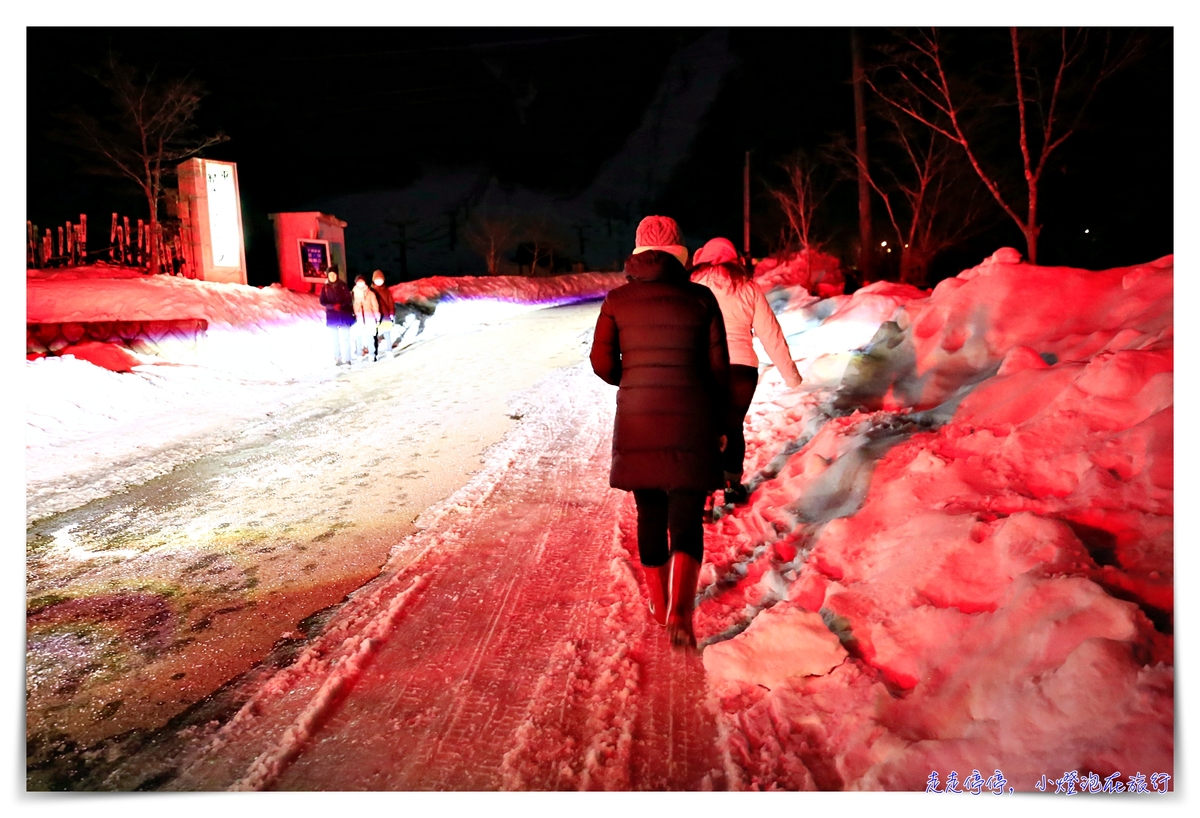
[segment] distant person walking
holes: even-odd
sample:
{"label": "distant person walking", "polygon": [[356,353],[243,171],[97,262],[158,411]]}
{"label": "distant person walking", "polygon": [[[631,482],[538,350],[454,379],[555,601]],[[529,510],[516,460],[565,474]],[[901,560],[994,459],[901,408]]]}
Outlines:
{"label": "distant person walking", "polygon": [[322,286],[319,298],[320,304],[325,308],[327,325],[333,342],[336,366],[348,365],[351,361],[351,328],[354,323],[353,300],[350,290],[340,279],[336,268],[330,268],[326,274],[327,281]]}
{"label": "distant person walking", "polygon": [[399,335],[396,344],[408,336],[409,330],[416,324],[416,330],[412,335],[413,340],[418,337],[424,332],[426,320],[434,314],[437,305],[436,301],[418,296],[414,296],[406,301],[397,303],[395,313],[395,320]]}
{"label": "distant person walking", "polygon": [[393,345],[392,340],[395,333],[395,317],[396,305],[394,296],[386,285],[384,273],[380,270],[375,270],[372,275],[373,280],[371,289],[377,300],[380,316],[380,320],[375,337],[374,352],[375,361],[379,359],[381,349],[385,355],[390,353]]}
{"label": "distant person walking", "polygon": [[726,238],[713,238],[694,254],[691,280],[708,288],[714,293],[723,317],[730,360],[730,400],[723,430],[729,442],[722,455],[726,502],[742,504],[748,501],[748,492],[742,481],[745,450],[744,421],[758,383],[758,356],[752,342],[753,337],[758,337],[789,388],[798,387],[802,381],[780,326],[763,293],[754,283],[750,274],[740,261],[734,245]]}
{"label": "distant person walking", "polygon": [[372,353],[376,333],[380,317],[378,301],[374,293],[368,286],[364,277],[358,274],[353,290],[353,308],[355,320],[355,335],[356,357],[360,354],[364,358]]}
{"label": "distant person walking", "polygon": [[719,304],[710,289],[691,283],[684,266],[688,255],[674,219],[650,215],[638,225],[635,251],[624,263],[629,282],[609,292],[598,317],[590,360],[596,375],[618,387],[609,485],[633,492],[637,510],[638,546],[654,620],[667,627],[673,645],[695,646],[692,616],[703,552],[703,511],[708,493],[722,486],[722,427],[726,412],[729,358]]}

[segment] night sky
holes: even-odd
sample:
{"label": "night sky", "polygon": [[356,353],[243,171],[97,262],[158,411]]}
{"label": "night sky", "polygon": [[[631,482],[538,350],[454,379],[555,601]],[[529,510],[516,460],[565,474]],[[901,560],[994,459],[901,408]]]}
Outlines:
{"label": "night sky", "polygon": [[[28,218],[45,226],[85,213],[106,223],[111,210],[142,216],[145,204],[132,184],[89,175],[53,131],[66,127],[55,115],[77,105],[102,111],[104,92],[79,67],[98,64],[109,47],[135,66],[157,65],[163,74],[191,74],[208,88],[197,120],[203,131],[222,130],[232,138],[205,156],[238,162],[252,284],[274,280],[274,247],[267,212],[308,209],[333,197],[412,188],[428,171],[466,169],[491,177],[500,187],[524,189],[554,199],[581,195],[643,122],[674,57],[709,34],[709,29],[521,28],[494,29],[445,28],[79,29],[28,29]],[[720,87],[705,109],[695,111],[695,135],[686,154],[670,157],[650,209],[677,217],[689,237],[724,235],[739,241],[743,152],[753,150],[755,253],[765,253],[779,217],[764,189],[781,158],[799,149],[815,155],[839,134],[854,135],[849,34],[845,28],[742,28],[729,31]],[[1172,252],[1173,35],[1170,29],[1148,29],[1144,57],[1102,87],[1087,115],[1086,128],[1064,146],[1045,185],[1041,263],[1100,268],[1147,261]],[[934,263],[934,278],[953,274],[1003,245],[1025,248],[1016,226],[997,212],[990,215],[990,227]],[[845,181],[833,189],[820,216],[822,236],[833,251],[847,253],[857,233],[854,184]],[[994,32],[962,32],[958,38],[963,54],[995,40]],[[891,33],[871,28],[863,32],[869,61]]]}

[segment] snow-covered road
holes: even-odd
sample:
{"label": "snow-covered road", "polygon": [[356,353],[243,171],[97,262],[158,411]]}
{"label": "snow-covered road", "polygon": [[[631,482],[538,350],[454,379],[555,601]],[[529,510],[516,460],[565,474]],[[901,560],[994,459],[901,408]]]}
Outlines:
{"label": "snow-covered road", "polygon": [[[309,397],[268,409],[227,431],[220,449],[146,483],[35,522],[28,531],[27,730],[32,781],[55,781],[65,757],[99,742],[137,743],[276,651],[295,652],[320,623],[296,624],[377,576],[392,547],[414,531],[414,517],[467,482],[485,449],[501,439],[515,422],[507,397],[560,367],[576,365],[585,355],[598,303],[534,311],[466,334],[443,336],[413,347],[400,357],[314,385]],[[392,562],[401,565],[412,555],[403,551]]]}
{"label": "snow-covered road", "polygon": [[675,653],[640,604],[637,564],[619,524],[627,494],[608,488],[612,393],[583,364],[560,372],[527,394],[519,426],[489,458],[488,467],[423,521],[429,527],[405,541],[381,579],[354,597],[296,662],[269,681],[187,766],[170,788],[393,789],[698,789],[721,785],[715,721],[703,705],[706,688],[700,657]]}

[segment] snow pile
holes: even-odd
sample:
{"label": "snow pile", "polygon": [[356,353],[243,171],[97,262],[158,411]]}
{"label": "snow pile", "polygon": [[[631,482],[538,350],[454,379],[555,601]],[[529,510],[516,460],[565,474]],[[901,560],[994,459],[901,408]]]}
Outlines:
{"label": "snow pile", "polygon": [[937,285],[930,298],[899,315],[893,325],[884,325],[869,354],[858,361],[852,378],[855,398],[866,400],[895,392],[896,405],[926,408],[938,405],[964,384],[993,373],[1007,354],[1017,346],[1029,347],[1049,362],[1087,360],[1106,350],[1149,348],[1160,342],[1170,346],[1172,335],[1173,260],[1170,256],[1146,265],[1096,272],[1020,264],[1017,252],[1005,247],[980,265]]}
{"label": "snow pile", "polygon": [[72,356],[98,367],[114,372],[133,372],[133,367],[146,363],[140,357],[123,346],[115,343],[86,342],[68,346],[60,351],[60,356]]}
{"label": "snow pile", "polygon": [[451,277],[437,276],[401,283],[390,288],[397,302],[436,303],[441,300],[484,299],[549,306],[583,300],[603,298],[610,290],[625,283],[627,279],[623,273],[579,273],[549,277],[499,276],[478,277],[472,276]]}
{"label": "snow pile", "polygon": [[[27,276],[27,323],[37,324],[204,319],[209,326],[195,344],[163,344],[163,356],[134,353],[114,344],[86,343],[60,350],[61,356],[38,357],[25,365],[27,514],[51,513],[159,475],[232,437],[251,417],[332,385],[338,375],[323,310],[315,294],[293,292],[276,285],[265,288],[164,276],[149,276],[129,268],[97,266],[62,270],[33,270]],[[427,279],[394,287],[398,302],[423,298],[442,303],[422,327],[411,317],[405,327],[404,343],[465,331],[539,307],[600,296],[626,280],[621,274],[584,274],[547,278]],[[82,493],[76,481],[96,484]]]}
{"label": "snow pile", "polygon": [[782,257],[768,257],[755,266],[754,281],[765,291],[778,287],[799,286],[816,295],[827,297],[843,293],[845,284],[840,262],[837,258],[813,248],[806,248],[800,251],[788,254]]}
{"label": "snow pile", "polygon": [[55,276],[42,279],[27,278],[27,322],[54,322],[136,320],[167,320],[187,318],[205,318],[212,324],[245,327],[266,325],[294,319],[323,317],[323,311],[313,295],[292,292],[277,285],[261,289],[237,284],[201,281],[171,276],[84,276],[81,271],[63,272]]}
{"label": "snow pile", "polygon": [[[1003,251],[979,266],[896,308],[867,350],[857,354],[841,380],[806,394],[784,392],[768,379],[752,412],[747,464],[754,492],[750,504],[721,519],[709,534],[697,622],[712,690],[720,703],[730,780],[744,787],[924,790],[931,773],[990,776],[997,769],[1018,792],[1070,774],[1173,775],[1173,259],[1102,272],[1024,265]],[[804,665],[817,614],[850,656],[826,674],[785,670],[781,655]]]}
{"label": "snow pile", "polygon": [[122,278],[131,279],[144,279],[149,277],[144,268],[105,263],[63,268],[48,267],[44,268],[27,268],[27,280],[55,280],[59,281],[98,278],[118,279]]}
{"label": "snow pile", "polygon": [[776,606],[756,617],[740,638],[712,644],[703,654],[705,666],[710,678],[763,685],[768,688],[775,688],[800,677],[825,675],[844,660],[847,654],[836,636],[827,628],[819,615],[799,608]]}
{"label": "snow pile", "polygon": [[[76,277],[87,271],[64,272],[49,279],[27,279],[27,322],[40,323],[170,320],[196,318],[208,320],[207,336],[193,350],[183,346],[172,349],[171,362],[213,367],[255,378],[283,378],[309,375],[324,367],[328,342],[324,328],[324,312],[314,295],[296,293],[277,286],[262,288],[168,276]],[[97,272],[107,276],[111,271],[103,268]]]}
{"label": "snow pile", "polygon": [[794,359],[805,362],[800,366],[801,375],[812,385],[837,386],[850,363],[863,356],[856,352],[874,339],[885,322],[893,321],[903,306],[915,299],[926,298],[927,292],[908,285],[885,282],[876,282],[858,290],[852,295],[840,295],[829,299],[804,301],[791,297],[779,318]]}
{"label": "snow pile", "polygon": [[[54,275],[27,278],[27,321],[31,323],[206,319],[210,327],[197,349],[173,348],[171,362],[208,366],[256,379],[296,378],[315,375],[330,368],[330,351],[323,310],[314,294],[292,292],[278,285],[262,288],[165,276],[131,275],[126,268],[98,267],[59,271]],[[530,309],[605,296],[610,289],[626,282],[623,274],[589,273],[541,278],[513,277],[435,277],[392,286],[397,302],[434,306],[441,302],[426,329],[430,336],[501,320]]]}

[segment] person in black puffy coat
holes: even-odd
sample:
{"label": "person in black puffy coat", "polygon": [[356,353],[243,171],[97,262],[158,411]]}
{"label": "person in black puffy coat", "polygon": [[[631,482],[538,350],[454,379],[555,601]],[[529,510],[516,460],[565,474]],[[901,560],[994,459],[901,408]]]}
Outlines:
{"label": "person in black puffy coat", "polygon": [[336,267],[331,267],[327,272],[327,282],[323,284],[319,297],[320,304],[325,308],[327,323],[333,343],[337,365],[349,365],[351,358],[350,346],[351,342],[350,334],[354,319],[351,291],[340,278]]}
{"label": "person in black puffy coat", "polygon": [[649,216],[639,225],[637,247],[624,264],[630,283],[610,291],[600,311],[590,358],[595,374],[618,387],[610,486],[634,492],[638,515],[638,550],[648,588],[650,609],[656,621],[666,626],[673,644],[695,646],[691,620],[703,550],[703,509],[708,493],[724,486],[721,452],[724,445],[722,430],[728,397],[729,358],[721,310],[711,290],[691,282],[682,262],[688,257],[673,219]]}

